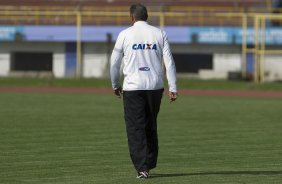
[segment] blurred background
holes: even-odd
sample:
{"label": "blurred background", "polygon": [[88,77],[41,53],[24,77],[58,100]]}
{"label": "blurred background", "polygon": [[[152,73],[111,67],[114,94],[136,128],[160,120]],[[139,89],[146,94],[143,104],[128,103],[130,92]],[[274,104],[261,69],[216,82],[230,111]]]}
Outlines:
{"label": "blurred background", "polygon": [[145,1],[123,0],[0,0],[0,77],[7,77],[88,78],[103,78],[108,77],[110,55],[117,37],[120,31],[130,26],[129,6],[134,3],[142,3],[147,6],[149,13],[148,23],[163,29],[167,32],[170,42],[177,69],[178,77],[183,78],[237,80],[248,80],[258,83],[278,81],[282,81],[282,0],[165,0]]}

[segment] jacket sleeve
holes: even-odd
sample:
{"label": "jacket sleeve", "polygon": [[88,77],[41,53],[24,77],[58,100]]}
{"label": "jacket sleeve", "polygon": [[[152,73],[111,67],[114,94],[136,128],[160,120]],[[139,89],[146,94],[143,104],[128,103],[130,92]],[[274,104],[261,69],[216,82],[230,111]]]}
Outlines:
{"label": "jacket sleeve", "polygon": [[172,56],[168,40],[166,33],[163,31],[162,30],[163,40],[163,54],[162,52],[165,67],[166,69],[166,76],[168,81],[169,91],[172,92],[177,92],[177,88],[176,83],[177,82],[176,75],[176,70],[174,60]]}
{"label": "jacket sleeve", "polygon": [[112,87],[114,89],[116,89],[120,87],[119,81],[120,75],[120,69],[122,61],[123,55],[123,43],[124,39],[122,34],[120,33],[117,39],[116,43],[112,52],[111,59],[110,72]]}

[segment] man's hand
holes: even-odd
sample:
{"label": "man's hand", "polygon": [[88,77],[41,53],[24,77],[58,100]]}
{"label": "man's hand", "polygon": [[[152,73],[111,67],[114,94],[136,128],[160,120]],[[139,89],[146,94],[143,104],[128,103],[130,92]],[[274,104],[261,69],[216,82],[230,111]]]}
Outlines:
{"label": "man's hand", "polygon": [[120,87],[114,90],[114,94],[119,98],[121,98],[122,92],[122,88]]}
{"label": "man's hand", "polygon": [[175,100],[177,99],[178,93],[176,92],[170,92],[169,90],[169,94],[170,102],[176,101]]}

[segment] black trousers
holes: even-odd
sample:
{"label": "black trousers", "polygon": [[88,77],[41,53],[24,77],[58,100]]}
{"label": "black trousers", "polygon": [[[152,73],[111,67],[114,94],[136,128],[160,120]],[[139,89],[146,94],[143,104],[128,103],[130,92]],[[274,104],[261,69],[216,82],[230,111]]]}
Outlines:
{"label": "black trousers", "polygon": [[157,124],[157,117],[160,107],[162,97],[163,93],[163,88],[158,90],[148,90],[126,91],[123,92],[124,112],[124,116],[126,124],[129,150],[131,158],[136,170],[140,172],[143,171],[152,169],[156,167],[158,154],[158,147]]}

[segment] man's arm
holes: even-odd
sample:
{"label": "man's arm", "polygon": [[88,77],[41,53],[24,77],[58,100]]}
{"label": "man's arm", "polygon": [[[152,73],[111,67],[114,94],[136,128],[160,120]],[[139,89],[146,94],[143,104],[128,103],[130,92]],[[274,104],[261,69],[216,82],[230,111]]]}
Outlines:
{"label": "man's arm", "polygon": [[163,30],[163,55],[164,63],[166,70],[166,74],[168,82],[169,90],[169,97],[171,102],[176,100],[177,98],[177,91],[176,80],[177,82],[176,75],[176,70],[174,60],[172,56],[168,40],[166,33]]}
{"label": "man's arm", "polygon": [[122,61],[123,55],[123,37],[120,33],[117,39],[116,43],[111,56],[111,63],[110,72],[112,87],[116,96],[120,98],[121,96],[122,91],[121,87],[119,83],[120,73],[120,69]]}

